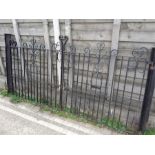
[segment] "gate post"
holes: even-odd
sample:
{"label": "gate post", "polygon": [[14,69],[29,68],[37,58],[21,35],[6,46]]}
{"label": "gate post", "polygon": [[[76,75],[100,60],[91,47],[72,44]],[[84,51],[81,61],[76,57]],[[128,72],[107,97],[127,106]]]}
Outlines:
{"label": "gate post", "polygon": [[60,44],[60,46],[61,50],[60,48],[61,54],[61,68],[60,83],[60,107],[62,111],[63,109],[63,102],[62,104],[63,100],[63,92],[64,78],[64,56],[65,46],[68,40],[68,37],[66,36],[59,36]]}
{"label": "gate post", "polygon": [[154,91],[155,85],[155,48],[152,48],[150,59],[149,69],[148,72],[146,85],[145,92],[144,96],[142,109],[141,114],[139,128],[139,130],[143,132],[146,128],[149,117],[150,108],[151,108],[152,99]]}
{"label": "gate post", "polygon": [[6,69],[7,83],[8,91],[9,93],[13,93],[14,91],[13,81],[12,68],[12,57],[10,43],[11,38],[11,34],[5,34],[5,46],[6,60]]}

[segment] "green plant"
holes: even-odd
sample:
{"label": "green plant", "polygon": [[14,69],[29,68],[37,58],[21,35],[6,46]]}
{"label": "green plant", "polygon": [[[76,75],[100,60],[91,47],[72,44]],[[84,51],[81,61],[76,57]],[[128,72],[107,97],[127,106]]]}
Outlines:
{"label": "green plant", "polygon": [[0,95],[4,96],[8,96],[8,91],[5,89],[1,89],[0,91]]}
{"label": "green plant", "polygon": [[108,126],[108,127],[113,129],[119,132],[123,132],[127,131],[127,129],[124,124],[115,118],[111,119],[113,118],[109,118],[105,117],[101,119],[98,123],[98,124],[103,125],[101,124]]}
{"label": "green plant", "polygon": [[14,95],[11,95],[11,100],[10,101],[14,103],[19,103],[23,101],[22,98],[20,98]]}
{"label": "green plant", "polygon": [[152,128],[145,130],[143,134],[146,135],[155,135],[155,128]]}

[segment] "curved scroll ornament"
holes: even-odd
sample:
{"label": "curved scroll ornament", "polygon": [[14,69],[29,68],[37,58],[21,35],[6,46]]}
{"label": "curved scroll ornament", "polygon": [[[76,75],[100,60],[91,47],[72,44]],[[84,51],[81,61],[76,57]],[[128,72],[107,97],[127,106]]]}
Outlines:
{"label": "curved scroll ornament", "polygon": [[65,46],[65,49],[66,53],[70,53],[71,55],[76,53],[76,47],[72,45],[68,44]]}
{"label": "curved scroll ornament", "polygon": [[[17,44],[18,43],[14,40],[12,38],[9,42],[9,46],[12,48],[17,50],[18,49]],[[17,57],[18,59],[19,55],[19,51],[18,53],[16,52],[12,52],[12,56]]]}
{"label": "curved scroll ornament", "polygon": [[100,69],[104,69],[104,66],[108,64],[107,62],[108,58],[107,60],[108,55],[107,57],[107,51],[105,51],[105,44],[103,43],[98,43],[97,46],[96,58],[95,56],[96,60],[96,61],[93,65],[93,69],[92,76],[94,76],[96,74],[98,77]]}
{"label": "curved scroll ornament", "polygon": [[74,46],[70,46],[69,49],[69,51],[73,56],[76,52],[76,48]]}
{"label": "curved scroll ornament", "polygon": [[58,42],[56,43],[51,43],[51,47],[52,51],[59,52],[60,50],[60,43]]}
{"label": "curved scroll ornament", "polygon": [[32,65],[36,65],[36,59],[39,54],[39,52],[42,52],[39,50],[45,50],[45,45],[43,44],[38,44],[34,38],[33,36],[33,39],[30,40],[30,43],[23,43],[23,47],[27,48],[31,50],[31,54],[30,52],[31,56],[30,60]]}
{"label": "curved scroll ornament", "polygon": [[68,40],[68,37],[66,36],[61,36],[63,35],[59,36],[60,43],[61,49],[61,51],[65,51],[65,46]]}
{"label": "curved scroll ornament", "polygon": [[103,70],[107,68],[108,67],[104,67],[107,66],[108,62],[107,63],[109,56],[107,55],[107,51],[105,49],[105,44],[103,43],[104,44],[99,43],[98,45],[97,43],[97,51],[94,58],[94,56],[93,55],[93,59],[95,58],[95,62],[93,64],[93,68],[92,72],[91,79],[95,78],[97,80],[93,81],[95,80],[91,80],[91,88],[94,88],[101,89],[101,85],[100,87],[97,83],[99,79],[100,81],[103,77]]}
{"label": "curved scroll ornament", "polygon": [[84,49],[84,53],[86,54],[90,54],[91,49],[88,47]]}
{"label": "curved scroll ornament", "polygon": [[112,49],[110,53],[112,57],[113,56],[117,56],[117,52],[119,52],[115,49]]}
{"label": "curved scroll ornament", "polygon": [[147,48],[143,47],[139,48],[136,48],[132,50],[132,55],[134,56],[129,58],[129,63],[128,68],[131,69],[136,69],[140,72],[144,72],[145,68],[143,65],[147,65],[145,64],[149,62],[149,50]]}
{"label": "curved scroll ornament", "polygon": [[17,42],[16,41],[12,39],[12,40],[9,41],[10,48],[11,47],[17,47]]}

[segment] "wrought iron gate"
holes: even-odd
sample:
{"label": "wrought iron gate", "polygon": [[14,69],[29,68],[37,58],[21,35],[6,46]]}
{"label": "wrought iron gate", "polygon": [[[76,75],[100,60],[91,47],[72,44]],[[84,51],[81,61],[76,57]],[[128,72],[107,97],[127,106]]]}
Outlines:
{"label": "wrought iron gate", "polygon": [[[109,72],[109,64],[112,56],[110,50],[105,47],[104,44],[98,44],[96,49],[84,48],[86,49],[79,49],[66,45],[67,41],[67,37],[60,36],[60,45],[52,44],[50,49],[46,49],[44,45],[38,44],[34,38],[29,43],[25,43],[20,47],[18,47],[16,42],[9,33],[5,35],[6,49],[6,61],[7,79],[8,91],[20,96],[37,102],[41,104],[46,104],[53,107],[59,107],[63,110],[68,110],[71,112],[102,124],[107,123],[109,126],[116,127],[140,130],[144,130],[149,116],[150,107],[154,89],[155,74],[154,70],[155,56],[155,50],[153,49],[151,53],[151,61],[148,55],[149,51],[145,48],[135,49],[131,52],[133,56],[128,57],[126,56],[116,56],[115,69],[114,75],[112,83],[112,87],[110,95],[107,93]],[[61,59],[57,58],[61,57]]]}

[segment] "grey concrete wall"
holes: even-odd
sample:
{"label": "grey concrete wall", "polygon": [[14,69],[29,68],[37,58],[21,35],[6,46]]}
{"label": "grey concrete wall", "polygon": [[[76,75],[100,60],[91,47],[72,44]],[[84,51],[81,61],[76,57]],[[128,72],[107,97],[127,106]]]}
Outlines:
{"label": "grey concrete wall", "polygon": [[[71,23],[72,31],[72,36],[73,44],[76,46],[84,47],[88,45],[88,46],[95,47],[97,42],[104,42],[107,47],[109,46],[110,47],[111,46],[112,32],[113,24],[113,20],[72,20],[72,25]],[[141,20],[129,19],[122,19],[121,22],[120,34],[119,38],[119,42],[118,44],[119,48],[130,49],[141,47],[145,47],[150,48],[155,46],[155,20],[147,20],[139,19]],[[120,51],[119,54],[120,55],[128,56],[132,53],[129,51]]]}
{"label": "grey concrete wall", "polygon": [[[106,46],[110,49],[111,45],[112,35],[113,23],[113,19],[72,19],[71,22],[71,38],[73,45],[79,48],[88,47],[96,48],[96,44],[99,42],[104,42]],[[121,22],[120,34],[119,39],[118,47],[121,48],[130,49],[128,50],[120,50],[118,54],[121,55],[126,56],[130,56],[133,48],[141,47],[145,47],[150,48],[155,46],[155,20],[151,19],[146,19],[148,20],[142,19],[122,19]],[[17,21],[19,28],[19,33],[22,41],[29,41],[32,37],[33,35],[39,41],[44,42],[44,38],[43,21],[40,19],[18,19]],[[7,33],[14,34],[13,27],[13,25],[11,19],[0,19],[0,56],[4,65],[5,58],[4,47],[5,46],[4,41],[4,34]],[[53,24],[52,19],[48,21],[49,33],[51,43],[54,39]],[[60,30],[62,35],[65,34],[65,20],[60,20]],[[0,70],[0,74],[2,74],[1,69]]]}

